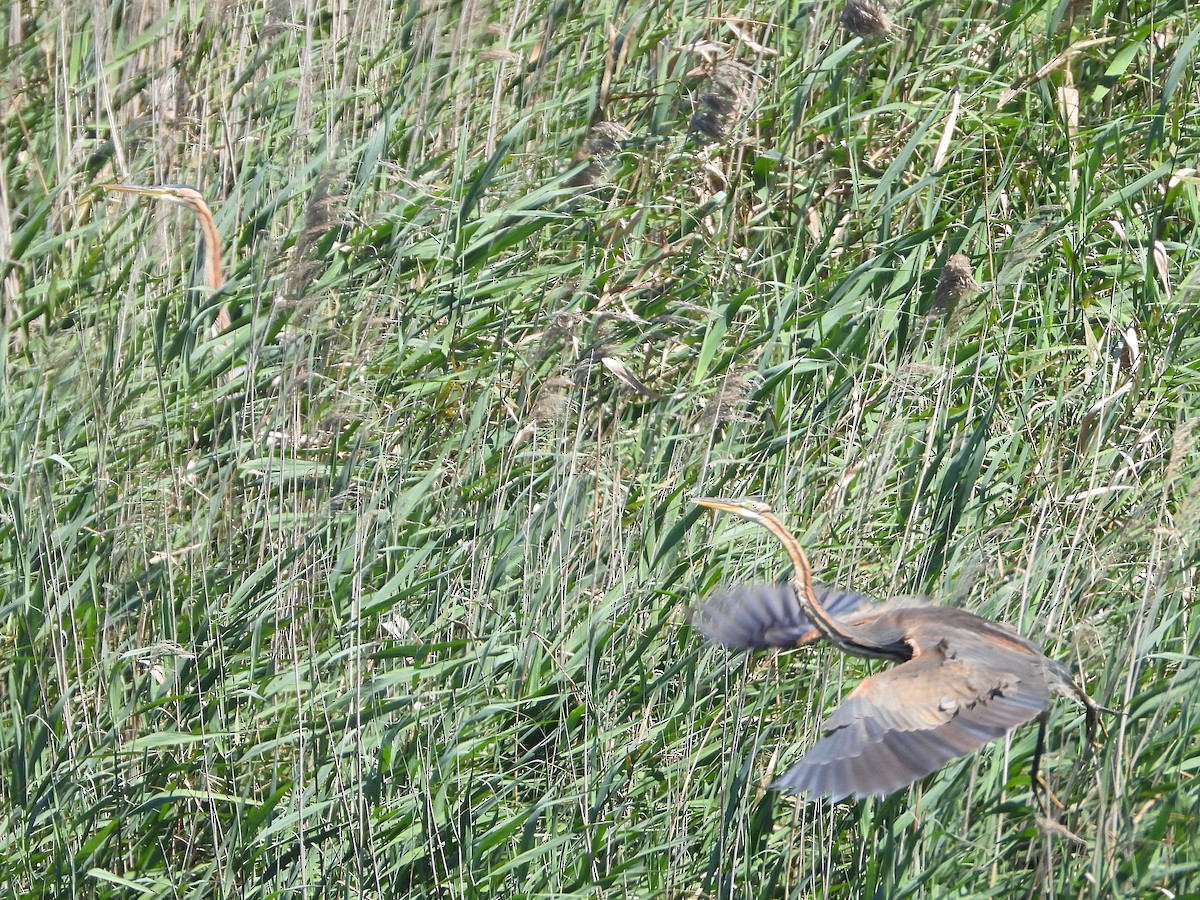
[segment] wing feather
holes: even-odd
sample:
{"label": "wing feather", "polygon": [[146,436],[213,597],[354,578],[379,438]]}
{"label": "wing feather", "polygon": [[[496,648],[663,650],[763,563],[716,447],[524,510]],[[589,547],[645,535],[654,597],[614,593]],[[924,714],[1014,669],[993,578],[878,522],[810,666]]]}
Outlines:
{"label": "wing feather", "polygon": [[[803,611],[796,596],[795,587],[789,583],[755,583],[747,585],[737,585],[717,591],[698,606],[692,613],[691,621],[708,639],[733,649],[763,649],[773,647],[795,647],[820,639],[821,635]],[[882,605],[869,596],[827,585],[814,584],[814,592],[819,603],[834,616],[842,619],[879,609]]]}
{"label": "wing feather", "polygon": [[1049,686],[1039,659],[1033,655],[968,646],[968,653],[929,652],[862,681],[825,723],[826,735],[810,748],[803,758],[774,783],[775,789],[837,798],[885,795],[902,788],[1043,713],[1049,706]]}

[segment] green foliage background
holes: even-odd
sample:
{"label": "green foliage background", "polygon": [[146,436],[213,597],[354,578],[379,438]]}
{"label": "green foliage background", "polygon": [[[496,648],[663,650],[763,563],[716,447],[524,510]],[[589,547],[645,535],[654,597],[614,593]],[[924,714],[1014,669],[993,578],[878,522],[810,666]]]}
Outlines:
{"label": "green foliage background", "polygon": [[[1190,705],[1197,674],[1198,195],[1200,17],[1189,3],[916,3],[897,10],[891,36],[862,39],[840,29],[835,4],[640,2],[32,3],[0,7],[0,294],[4,299],[0,428],[0,884],[6,896],[755,897],[1137,897],[1200,894],[1200,723]],[[923,592],[1013,624],[1045,644],[1113,714],[1089,756],[1078,708],[1056,706],[1044,772],[1056,802],[1043,814],[1029,790],[1032,726],[883,801],[822,805],[774,795],[764,786],[798,756],[843,691],[868,669],[827,649],[749,658],[707,646],[684,622],[687,607],[719,582],[783,577],[782,554],[760,533],[691,508],[695,494],[758,494],[774,502],[811,550],[820,577],[879,595]],[[231,279],[219,296],[190,288],[193,221],[186,213],[95,193],[108,182],[196,183],[213,201]],[[631,135],[589,189],[568,186],[573,158],[600,117],[622,124]],[[986,289],[947,312],[934,310],[938,272],[953,253],[967,254]],[[720,141],[688,137],[693,108],[723,84],[736,86]],[[236,310],[228,339],[208,334],[221,302]]]}

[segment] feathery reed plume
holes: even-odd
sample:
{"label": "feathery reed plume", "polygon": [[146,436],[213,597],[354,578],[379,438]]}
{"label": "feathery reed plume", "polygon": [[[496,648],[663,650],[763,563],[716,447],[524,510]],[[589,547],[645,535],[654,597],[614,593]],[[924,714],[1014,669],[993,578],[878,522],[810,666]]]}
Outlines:
{"label": "feathery reed plume", "polygon": [[560,418],[570,406],[569,390],[573,387],[573,380],[565,375],[556,375],[547,380],[541,387],[531,412],[531,418],[535,424],[547,424]]}
{"label": "feathery reed plume", "polygon": [[509,448],[515,451],[533,436],[538,428],[547,426],[561,419],[570,408],[570,399],[569,392],[574,385],[573,379],[565,375],[556,375],[547,380],[540,388],[527,420],[514,436]]}
{"label": "feathery reed plume", "polygon": [[721,140],[727,135],[730,126],[744,110],[749,95],[746,74],[742,66],[730,59],[717,62],[707,80],[697,93],[694,112],[689,123],[689,136],[701,145]]}
{"label": "feathery reed plume", "polygon": [[313,282],[321,263],[314,253],[317,243],[336,225],[339,218],[340,195],[331,190],[332,175],[327,171],[316,183],[305,209],[302,229],[297,237],[289,259],[283,295],[289,304],[295,303],[304,295],[309,285]]}
{"label": "feathery reed plume", "polygon": [[706,403],[700,415],[700,423],[706,429],[748,420],[744,407],[753,387],[751,378],[731,371],[725,378],[718,393]]}
{"label": "feathery reed plume", "polygon": [[847,0],[840,17],[840,23],[843,28],[858,36],[869,38],[884,38],[890,36],[894,30],[894,23],[890,15],[887,4],[878,0]]}
{"label": "feathery reed plume", "polygon": [[619,123],[608,121],[602,121],[593,126],[587,134],[582,146],[573,158],[573,163],[577,164],[587,160],[589,164],[566,180],[566,185],[572,187],[586,187],[595,185],[603,175],[610,161],[622,150],[623,142],[631,136],[631,132]]}
{"label": "feathery reed plume", "polygon": [[962,254],[955,254],[947,260],[940,275],[934,300],[929,308],[929,316],[947,316],[952,313],[959,302],[980,292],[984,288],[974,279],[971,265],[968,258]]}

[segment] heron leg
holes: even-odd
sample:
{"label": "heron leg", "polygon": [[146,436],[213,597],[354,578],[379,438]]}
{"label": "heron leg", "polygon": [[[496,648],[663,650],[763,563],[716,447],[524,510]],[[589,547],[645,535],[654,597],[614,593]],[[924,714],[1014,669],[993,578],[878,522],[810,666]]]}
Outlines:
{"label": "heron leg", "polygon": [[[1047,733],[1049,717],[1049,710],[1038,715],[1038,732],[1031,767],[1031,786],[1034,796],[1043,815],[1048,815],[1049,787],[1041,777],[1040,769]],[[1043,799],[1043,792],[1047,795]],[[1042,791],[1037,790],[1040,786]]]}

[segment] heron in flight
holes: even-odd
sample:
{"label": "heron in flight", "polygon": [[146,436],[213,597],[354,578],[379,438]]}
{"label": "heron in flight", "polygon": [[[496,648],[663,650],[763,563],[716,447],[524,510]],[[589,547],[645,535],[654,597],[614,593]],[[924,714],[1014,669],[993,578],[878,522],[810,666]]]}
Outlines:
{"label": "heron in flight", "polygon": [[[1085,707],[1090,740],[1100,707],[1071,679],[1065,666],[1045,656],[1038,647],[1007,626],[959,609],[875,604],[860,595],[823,588],[822,595],[837,602],[823,606],[812,580],[811,568],[804,551],[766,503],[756,499],[697,498],[697,505],[737,515],[766,528],[784,545],[794,567],[795,586],[761,586],[731,591],[698,607],[692,621],[711,640],[733,648],[792,647],[821,635],[845,653],[861,657],[890,660],[900,664],[863,680],[824,724],[824,734],[795,765],[773,783],[773,789],[833,798],[882,796],[903,788],[1036,717],[1045,723],[1053,694],[1069,697]],[[1036,774],[1041,747],[1040,739],[1033,765]]]}
{"label": "heron in flight", "polygon": [[[193,187],[181,185],[144,186],[128,184],[113,184],[99,186],[105,191],[135,194],[154,198],[187,208],[195,215],[199,228],[198,249],[205,286],[215,293],[223,286],[223,278],[221,264],[221,243],[210,208],[201,193]],[[221,304],[211,335],[216,336],[227,330],[231,322],[228,304]]]}

